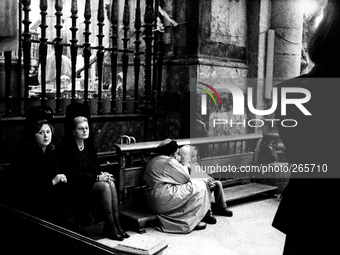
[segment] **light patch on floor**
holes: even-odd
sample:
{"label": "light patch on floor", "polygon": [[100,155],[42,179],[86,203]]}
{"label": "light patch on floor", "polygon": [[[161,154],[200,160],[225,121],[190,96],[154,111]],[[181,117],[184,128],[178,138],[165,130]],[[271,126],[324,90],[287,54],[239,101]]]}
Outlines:
{"label": "light patch on floor", "polygon": [[[234,216],[230,218],[220,216],[216,216],[217,220],[217,224],[213,225],[208,225],[206,229],[198,231],[194,231],[188,234],[173,234],[163,233],[153,228],[147,228],[147,232],[142,235],[163,238],[167,240],[169,244],[168,247],[158,254],[167,255],[204,255],[208,254],[249,255],[281,255],[283,250],[285,235],[271,226],[272,221],[278,206],[279,200],[275,198],[269,198],[261,197],[231,205],[230,208],[234,212]],[[112,247],[116,246],[120,242],[104,238],[96,240],[99,242]],[[131,235],[141,235],[133,231],[127,231]]]}

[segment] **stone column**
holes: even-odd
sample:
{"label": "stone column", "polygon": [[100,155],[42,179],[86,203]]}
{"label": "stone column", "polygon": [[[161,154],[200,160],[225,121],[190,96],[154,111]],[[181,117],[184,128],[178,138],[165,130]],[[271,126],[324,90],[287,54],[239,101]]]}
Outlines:
{"label": "stone column", "polygon": [[300,0],[272,0],[271,28],[275,31],[274,66],[273,75],[274,79],[286,79],[298,76],[300,75],[301,49],[302,43],[303,19],[303,11],[299,4]]}
{"label": "stone column", "polygon": [[[267,70],[266,62],[267,54],[266,50],[267,38],[267,32],[270,28],[271,10],[271,4],[270,0],[254,0],[250,1],[247,1],[247,32],[248,36],[247,38],[248,64],[248,70],[249,68],[247,86],[253,88],[253,103],[256,109],[269,109],[268,100],[265,100],[265,88],[266,68]],[[263,116],[256,116],[248,111],[247,119],[261,119]],[[262,128],[249,128],[249,132],[262,133]]]}

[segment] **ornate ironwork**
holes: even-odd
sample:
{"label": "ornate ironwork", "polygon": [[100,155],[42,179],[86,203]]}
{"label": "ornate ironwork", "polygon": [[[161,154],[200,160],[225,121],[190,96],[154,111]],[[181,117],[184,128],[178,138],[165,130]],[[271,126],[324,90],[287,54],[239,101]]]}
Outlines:
{"label": "ornate ironwork", "polygon": [[112,33],[111,37],[112,41],[111,65],[112,84],[111,89],[111,112],[112,114],[116,113],[116,97],[117,79],[116,75],[117,73],[117,69],[118,49],[118,0],[114,0],[112,1],[111,12],[111,23]]}
{"label": "ornate ironwork", "polygon": [[98,13],[97,17],[98,23],[98,27],[99,31],[97,36],[98,38],[98,47],[97,56],[98,76],[98,108],[97,112],[98,114],[102,114],[103,113],[102,106],[102,83],[103,65],[104,53],[103,38],[104,36],[103,32],[104,20],[104,7],[103,0],[99,0],[98,7]]}
{"label": "ornate ironwork", "polygon": [[48,26],[46,22],[47,8],[47,0],[40,0],[41,20],[40,29],[41,27],[41,33],[39,49],[39,55],[41,70],[41,102],[42,108],[46,106],[47,97],[46,99],[46,67],[47,49],[47,45],[46,30]]}
{"label": "ornate ironwork", "polygon": [[[160,31],[156,31],[156,35],[155,42],[156,40],[155,47],[155,53],[157,50],[157,55],[156,60],[154,65],[154,69],[155,77],[153,90],[156,91],[156,97],[154,98],[156,106],[157,109],[160,101],[161,91],[162,76],[163,64],[164,55],[163,50],[164,41],[163,40],[163,35]],[[163,7],[163,1],[161,0],[156,0],[157,15],[158,13],[158,8],[159,6]],[[163,23],[163,17],[159,16],[161,23]]]}
{"label": "ornate ironwork", "polygon": [[151,86],[152,64],[152,43],[153,37],[152,32],[154,15],[153,4],[153,0],[146,0],[146,3],[144,19],[144,32],[145,36],[143,38],[145,42],[145,97],[143,103],[143,107],[146,111],[147,110],[151,108]]}
{"label": "ornate ironwork", "polygon": [[12,58],[11,51],[7,51],[4,53],[5,61],[5,115],[7,116],[11,115],[12,111],[11,110],[11,102],[12,98],[11,93],[11,74],[12,64],[11,66]]}
{"label": "ornate ironwork", "polygon": [[72,78],[71,99],[71,103],[75,103],[76,101],[75,93],[76,91],[76,70],[77,58],[78,48],[77,43],[78,41],[76,35],[78,29],[77,26],[77,17],[78,19],[77,12],[78,14],[77,0],[72,0],[71,5],[71,11],[72,15],[71,16],[72,22],[72,26],[70,29],[72,33],[72,39],[70,40],[71,44],[70,48],[71,50],[71,62]]}
{"label": "ornate ironwork", "polygon": [[122,66],[123,76],[123,81],[122,85],[123,91],[122,108],[122,112],[125,113],[127,112],[127,103],[126,99],[127,87],[127,82],[128,62],[129,57],[128,50],[128,43],[130,39],[128,33],[128,32],[130,28],[130,5],[128,0],[125,0],[123,18],[123,24],[124,36],[122,40],[123,42]]}
{"label": "ornate ironwork", "polygon": [[140,57],[141,53],[140,52],[140,48],[141,40],[140,42],[141,26],[141,15],[140,4],[140,0],[136,1],[135,22],[135,34],[136,38],[134,44],[135,44],[134,59],[134,76],[135,74],[134,81],[135,84],[134,89],[134,112],[139,112],[138,108],[139,100],[139,96],[138,92],[139,88],[139,84],[140,64],[141,60]]}
{"label": "ornate ironwork", "polygon": [[54,47],[55,51],[56,67],[56,114],[60,114],[62,110],[61,107],[61,73],[62,61],[63,45],[61,44],[62,40],[61,33],[62,26],[61,19],[63,6],[62,5],[62,0],[56,0],[55,5],[56,14],[55,12],[56,20],[56,26],[55,24],[56,31],[56,35]]}
{"label": "ornate ironwork", "polygon": [[28,109],[29,103],[29,76],[31,52],[31,36],[29,28],[29,24],[30,26],[31,22],[29,19],[29,12],[32,10],[30,9],[31,1],[29,0],[22,0],[23,10],[24,14],[24,18],[22,22],[24,25],[24,32],[22,33],[23,39],[23,43],[24,67],[24,80],[25,84],[24,95],[24,110]]}
{"label": "ornate ironwork", "polygon": [[86,0],[85,7],[84,15],[85,21],[84,20],[85,25],[85,29],[84,33],[85,39],[83,52],[84,56],[84,67],[85,65],[84,74],[84,104],[88,105],[89,100],[88,99],[89,78],[89,69],[90,65],[89,65],[91,53],[89,38],[91,33],[89,27],[89,26],[91,22],[91,11],[90,0]]}

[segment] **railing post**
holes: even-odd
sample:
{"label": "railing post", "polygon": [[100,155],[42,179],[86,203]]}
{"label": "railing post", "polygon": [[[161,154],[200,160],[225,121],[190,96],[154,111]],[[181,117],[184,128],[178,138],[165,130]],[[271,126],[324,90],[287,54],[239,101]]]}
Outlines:
{"label": "railing post", "polygon": [[[155,98],[156,103],[155,101],[156,108],[158,108],[161,96],[162,73],[163,67],[163,61],[164,57],[163,48],[164,43],[163,40],[163,34],[157,30],[156,35],[157,35],[155,51],[156,53],[156,47],[157,49],[157,58],[156,63],[154,67],[154,71],[156,74],[155,85],[154,89],[157,93],[156,97]],[[158,4],[156,5],[157,11],[158,14],[158,8],[159,6],[163,7],[163,1],[161,0],[156,0]],[[163,23],[163,19],[161,16],[159,17],[162,23]]]}
{"label": "railing post", "polygon": [[24,95],[24,110],[26,111],[29,106],[29,79],[30,61],[31,55],[30,57],[31,47],[31,35],[29,29],[29,24],[30,26],[31,22],[29,19],[30,6],[31,2],[30,0],[22,0],[24,15],[24,19],[22,22],[24,25],[24,31],[22,35],[23,37],[23,44],[24,64],[24,80],[25,84]]}
{"label": "railing post", "polygon": [[128,42],[130,39],[128,34],[130,23],[130,7],[129,0],[125,0],[123,18],[123,28],[124,32],[123,43],[122,65],[123,77],[123,85],[122,83],[123,89],[122,112],[125,113],[127,112],[127,106],[126,95],[127,91],[126,90],[127,86],[127,82],[128,62],[129,57],[128,52]]}
{"label": "railing post", "polygon": [[140,48],[141,40],[140,42],[141,26],[141,15],[140,4],[140,0],[136,0],[135,24],[135,31],[136,39],[134,43],[135,45],[135,49],[134,56],[135,54],[134,61],[134,76],[135,74],[134,81],[135,85],[134,88],[135,92],[134,93],[134,113],[139,112],[138,106],[139,102],[139,97],[138,90],[139,84],[140,64]]}
{"label": "railing post", "polygon": [[143,106],[144,110],[149,110],[152,108],[151,103],[151,84],[152,62],[152,42],[153,38],[152,33],[154,15],[153,6],[153,0],[146,0],[146,4],[144,18],[144,32],[145,36],[143,38],[145,41],[145,97],[143,102]]}
{"label": "railing post", "polygon": [[22,5],[22,0],[19,0],[19,6],[18,10],[20,10],[19,12],[18,19],[19,17],[18,24],[19,24],[18,35],[19,40],[17,64],[17,84],[16,82],[17,87],[16,91],[17,97],[17,103],[18,115],[21,115],[21,110],[22,104],[21,99],[22,101],[22,74],[22,45],[21,41],[22,37],[22,24],[21,26],[22,18],[22,13],[21,9]]}
{"label": "railing post", "polygon": [[89,65],[91,53],[90,45],[89,41],[89,37],[91,33],[89,29],[89,26],[91,22],[90,20],[91,18],[91,11],[90,0],[86,0],[85,7],[84,17],[85,19],[84,24],[85,22],[85,29],[84,34],[85,38],[83,54],[84,52],[84,68],[85,66],[84,75],[84,105],[88,105],[89,100],[88,99],[89,76],[89,69],[90,65]]}
{"label": "railing post", "polygon": [[77,29],[78,31],[77,24],[77,20],[78,16],[77,15],[78,11],[77,4],[77,0],[72,0],[71,7],[71,13],[72,13],[71,17],[72,21],[72,26],[70,29],[72,33],[72,39],[70,40],[71,44],[70,49],[71,47],[71,59],[72,67],[71,65],[72,71],[72,75],[71,102],[72,104],[76,102],[76,96],[75,98],[76,92],[76,79],[77,77],[76,72],[77,56],[78,50],[77,43],[78,41],[76,35]]}
{"label": "railing post", "polygon": [[[155,105],[155,99],[157,83],[157,70],[158,72],[157,64],[159,64],[155,61],[157,60],[156,56],[158,45],[157,41],[158,42],[160,35],[160,33],[157,29],[154,33],[153,56],[154,55],[153,59],[152,60],[153,64],[152,81],[152,87],[151,92],[152,104]],[[159,0],[155,0],[154,20],[155,23],[157,23],[157,20],[159,13],[158,9],[159,5]]]}
{"label": "railing post", "polygon": [[98,9],[98,13],[97,17],[98,23],[98,27],[99,31],[97,36],[98,38],[98,47],[97,56],[98,76],[98,108],[97,112],[100,116],[103,113],[102,108],[102,82],[103,66],[104,50],[103,41],[104,33],[103,35],[104,17],[104,9],[103,0],[99,0]]}
{"label": "railing post", "polygon": [[117,76],[116,78],[117,72],[117,70],[118,44],[118,0],[114,0],[112,1],[111,14],[111,21],[112,33],[111,37],[112,41],[111,65],[112,84],[111,89],[111,112],[112,114],[116,113],[116,88]]}
{"label": "railing post", "polygon": [[[46,67],[47,47],[46,28],[48,27],[46,22],[46,18],[47,12],[46,13],[47,7],[47,0],[40,0],[41,20],[40,29],[41,27],[41,35],[39,49],[39,56],[41,67],[41,106],[44,107],[46,106],[46,100],[47,102],[46,93]],[[25,48],[24,51],[25,53]]]}
{"label": "railing post", "polygon": [[55,12],[56,20],[56,26],[55,24],[56,32],[55,44],[54,46],[55,50],[56,70],[56,114],[60,114],[61,112],[61,77],[62,59],[62,55],[63,47],[61,43],[62,39],[61,34],[61,30],[63,26],[61,25],[62,7],[62,0],[56,0],[55,5],[56,14]]}
{"label": "railing post", "polygon": [[6,51],[5,53],[4,51],[5,63],[5,105],[5,115],[7,116],[11,115],[12,111],[11,110],[11,98],[12,100],[11,91],[11,78],[12,60],[12,55],[11,57],[12,52],[10,51]]}

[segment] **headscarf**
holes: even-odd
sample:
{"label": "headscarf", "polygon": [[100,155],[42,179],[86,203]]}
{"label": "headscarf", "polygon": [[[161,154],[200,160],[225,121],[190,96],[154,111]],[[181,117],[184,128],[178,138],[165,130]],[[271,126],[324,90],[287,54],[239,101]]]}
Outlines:
{"label": "headscarf", "polygon": [[197,149],[198,148],[189,145],[186,145],[182,146],[179,150],[179,155],[181,158],[180,163],[184,164],[189,163],[191,163],[191,157],[193,150]]}

